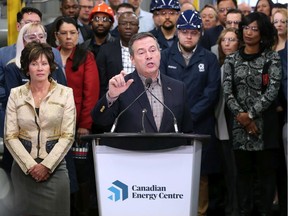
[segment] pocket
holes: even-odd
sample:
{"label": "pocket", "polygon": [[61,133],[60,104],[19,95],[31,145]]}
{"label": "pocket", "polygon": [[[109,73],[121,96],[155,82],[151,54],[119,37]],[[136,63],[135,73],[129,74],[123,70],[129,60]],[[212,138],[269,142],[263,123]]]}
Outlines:
{"label": "pocket", "polygon": [[32,142],[31,141],[20,138],[19,139],[20,141],[26,150],[30,155],[32,147]]}
{"label": "pocket", "polygon": [[49,154],[54,147],[55,145],[58,141],[59,140],[50,140],[52,141],[47,141],[46,144],[46,152]]}

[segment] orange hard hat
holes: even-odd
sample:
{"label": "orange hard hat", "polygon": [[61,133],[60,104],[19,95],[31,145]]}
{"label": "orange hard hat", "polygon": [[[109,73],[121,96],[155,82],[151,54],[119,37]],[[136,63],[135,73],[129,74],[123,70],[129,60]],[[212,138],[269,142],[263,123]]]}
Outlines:
{"label": "orange hard hat", "polygon": [[102,13],[106,13],[110,18],[113,24],[114,20],[114,13],[111,7],[105,3],[103,2],[99,4],[94,7],[91,12],[89,18],[90,22],[92,20],[94,15],[96,15],[94,14],[100,12]]}

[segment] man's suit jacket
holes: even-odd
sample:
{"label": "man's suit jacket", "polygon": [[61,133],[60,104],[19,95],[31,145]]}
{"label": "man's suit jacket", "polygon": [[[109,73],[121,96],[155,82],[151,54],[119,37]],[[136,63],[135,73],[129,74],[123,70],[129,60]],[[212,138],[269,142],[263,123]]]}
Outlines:
{"label": "man's suit jacket", "polygon": [[[118,120],[118,122],[115,132],[126,132],[133,133],[142,131],[142,110],[145,109],[147,110],[144,120],[145,129],[147,133],[153,133],[157,132],[164,133],[175,132],[173,124],[174,123],[172,115],[168,110],[164,108],[161,125],[158,132],[149,101],[147,95],[144,93],[131,107],[124,112]],[[119,113],[123,110],[139,95],[144,91],[144,86],[136,70],[132,73],[125,76],[125,80],[134,79],[134,81],[128,89],[118,97],[118,99],[109,108],[107,99],[105,95],[100,99],[94,108],[91,113],[94,124],[102,126],[107,126],[112,125]],[[186,89],[183,83],[168,77],[165,75],[161,74],[161,80],[164,98],[164,102],[172,111],[177,119],[179,131],[187,133],[192,132],[193,128],[190,112],[188,107]]]}
{"label": "man's suit jacket", "polygon": [[118,40],[117,38],[114,42],[108,43],[102,46],[100,49],[96,59],[99,74],[100,84],[100,96],[104,95],[106,93],[108,85],[109,79],[118,74],[123,70],[122,57],[121,47],[119,38]]}
{"label": "man's suit jacket", "polygon": [[199,42],[201,46],[209,50],[211,50],[211,47],[217,43],[218,38],[222,31],[224,29],[222,25],[218,25],[218,26],[213,27],[205,31],[204,34],[201,38]]}

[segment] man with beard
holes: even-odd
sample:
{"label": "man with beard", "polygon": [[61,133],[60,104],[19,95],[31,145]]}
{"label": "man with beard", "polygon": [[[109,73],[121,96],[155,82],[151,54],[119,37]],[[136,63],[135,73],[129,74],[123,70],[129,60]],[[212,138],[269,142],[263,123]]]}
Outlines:
{"label": "man with beard", "polygon": [[94,54],[95,58],[95,60],[97,56],[101,46],[107,43],[113,42],[116,39],[110,35],[112,34],[109,33],[114,21],[114,15],[113,11],[111,7],[104,3],[100,3],[100,4],[95,6],[92,10],[90,15],[89,18],[93,32],[94,37],[92,38],[90,42],[89,48]]}
{"label": "man with beard", "polygon": [[176,30],[176,22],[178,18],[179,14],[180,8],[178,0],[163,0],[161,1],[155,1],[155,7],[153,8],[153,12],[158,13],[161,20],[161,22],[160,27],[151,31],[151,32],[157,39],[160,46],[161,50],[163,50],[169,47],[171,47],[174,41],[177,41]]}
{"label": "man with beard", "polygon": [[128,44],[131,37],[137,33],[139,28],[139,21],[137,15],[133,12],[125,12],[120,15],[118,22],[118,29],[120,34],[120,38],[111,43],[106,44],[101,47],[97,56],[96,60],[98,68],[100,80],[100,97],[107,92],[107,90],[109,79],[118,74],[123,70],[127,73],[132,73],[135,68],[131,61],[129,51]]}
{"label": "man with beard", "polygon": [[220,69],[218,61],[214,54],[199,45],[199,40],[201,36],[202,28],[202,21],[200,15],[197,11],[187,10],[180,14],[177,24],[177,32],[179,41],[174,43],[171,48],[166,49],[162,53],[160,71],[165,74],[173,78],[185,82],[188,93],[188,101],[192,118],[194,132],[198,134],[207,134],[211,135],[210,142],[202,146],[201,172],[199,198],[198,216],[206,215],[208,206],[208,186],[210,189],[210,178],[212,174],[219,173],[220,169],[220,159],[216,143],[215,128],[215,121],[214,112],[220,91]]}

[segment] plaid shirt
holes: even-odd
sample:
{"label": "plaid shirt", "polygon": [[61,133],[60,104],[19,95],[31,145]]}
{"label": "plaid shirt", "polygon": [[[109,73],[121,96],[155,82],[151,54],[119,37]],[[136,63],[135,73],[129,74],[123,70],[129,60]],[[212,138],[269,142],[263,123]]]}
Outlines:
{"label": "plaid shirt", "polygon": [[127,74],[131,73],[135,70],[135,66],[133,65],[131,60],[130,57],[129,49],[128,47],[124,47],[121,42],[120,40],[121,49],[122,57],[122,61],[123,69]]}

